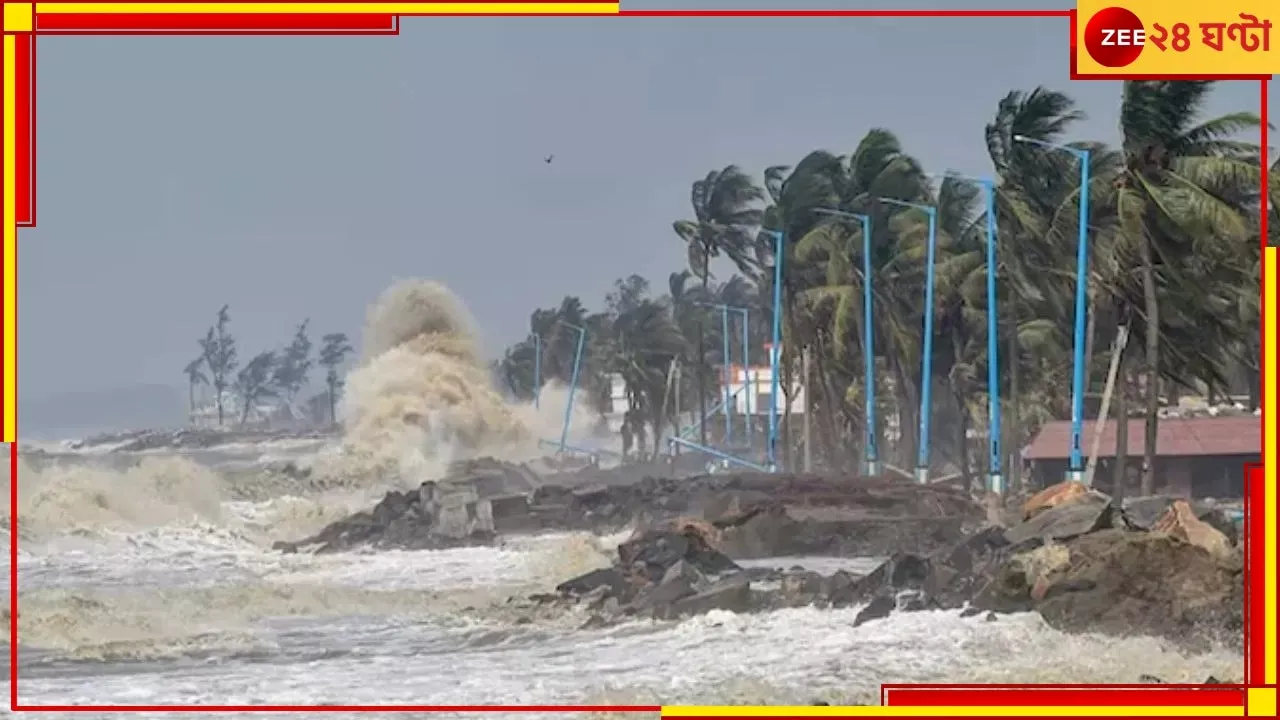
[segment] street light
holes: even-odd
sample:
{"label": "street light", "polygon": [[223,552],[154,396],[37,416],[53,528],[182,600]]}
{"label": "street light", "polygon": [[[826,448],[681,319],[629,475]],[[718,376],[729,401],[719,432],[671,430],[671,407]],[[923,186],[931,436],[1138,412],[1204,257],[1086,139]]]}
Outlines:
{"label": "street light", "polygon": [[932,372],[932,353],[936,243],[937,207],[881,197],[879,202],[920,210],[928,216],[928,230],[923,347],[920,419],[920,441],[918,451],[916,474],[917,483],[926,484],[929,480],[929,454]]}
{"label": "street light", "polygon": [[871,216],[856,213],[824,208],[815,208],[813,212],[836,217],[860,220],[863,241],[864,329],[865,401],[865,421],[866,425],[865,440],[865,459],[868,477],[879,475],[879,466],[876,437],[875,400],[874,334],[872,327],[873,311],[871,248]]}
{"label": "street light", "polygon": [[947,172],[947,176],[972,182],[981,186],[984,192],[986,208],[987,314],[989,416],[989,491],[1003,495],[1001,435],[1001,417],[998,366],[998,322],[996,280],[997,267],[996,258],[996,239],[997,231],[995,197],[996,190],[994,180]]}
{"label": "street light", "polygon": [[[748,447],[751,445],[752,424],[751,411],[751,384],[749,378],[750,371],[749,308],[716,303],[704,303],[698,305],[720,309],[723,314],[725,369],[723,373],[725,388],[724,408],[731,408],[732,398],[728,388],[730,384],[729,363],[729,345],[728,312],[738,312],[741,316],[741,343],[743,366],[744,413]],[[731,437],[732,424],[727,422],[726,445]]]}
{"label": "street light", "polygon": [[771,471],[777,471],[777,401],[779,390],[779,374],[778,369],[781,340],[782,279],[784,259],[784,232],[776,230],[764,230],[775,237],[774,259],[773,315],[772,322],[772,342],[770,350],[771,385],[767,451],[768,465]]}
{"label": "street light", "polygon": [[1072,390],[1071,434],[1067,480],[1084,481],[1084,466],[1082,450],[1082,428],[1084,411],[1086,300],[1089,267],[1088,258],[1088,222],[1090,163],[1090,152],[1086,149],[1051,143],[1042,140],[1015,134],[1012,140],[1072,154],[1080,161],[1080,194],[1078,228],[1077,265],[1077,279],[1075,305]]}
{"label": "street light", "polygon": [[577,325],[561,320],[557,320],[558,324],[568,327],[577,331],[578,337],[568,396],[560,441],[560,449],[562,453],[566,450],[572,414],[574,397],[579,377],[580,367],[586,336],[586,329]]}
{"label": "street light", "polygon": [[724,442],[726,446],[730,445],[732,436],[732,407],[730,389],[730,348],[729,325],[729,307],[724,304],[705,302],[699,302],[699,306],[720,309],[722,317],[722,409],[725,419],[725,429]]}

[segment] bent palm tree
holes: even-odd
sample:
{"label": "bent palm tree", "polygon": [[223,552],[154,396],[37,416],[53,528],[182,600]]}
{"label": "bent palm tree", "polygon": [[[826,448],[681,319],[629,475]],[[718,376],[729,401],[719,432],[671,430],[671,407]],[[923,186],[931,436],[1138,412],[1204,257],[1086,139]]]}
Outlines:
{"label": "bent palm tree", "polygon": [[[755,228],[762,221],[762,211],[755,205],[765,197],[763,192],[748,175],[736,166],[730,165],[719,171],[713,171],[692,185],[691,198],[695,219],[676,221],[673,225],[675,232],[686,242],[690,269],[701,281],[703,296],[707,295],[710,272],[710,259],[724,254],[745,273],[753,266],[747,253]],[[698,388],[700,416],[705,416],[707,397],[705,363],[706,347],[700,321],[698,336]],[[705,424],[699,437],[703,445],[707,442]]]}

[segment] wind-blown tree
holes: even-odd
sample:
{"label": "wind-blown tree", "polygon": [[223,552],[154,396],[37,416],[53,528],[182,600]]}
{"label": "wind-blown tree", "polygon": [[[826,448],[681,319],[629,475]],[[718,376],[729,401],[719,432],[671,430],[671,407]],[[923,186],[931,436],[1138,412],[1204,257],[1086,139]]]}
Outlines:
{"label": "wind-blown tree", "polygon": [[189,420],[194,418],[195,408],[195,391],[197,386],[202,385],[207,385],[209,381],[202,368],[206,365],[206,358],[202,355],[193,360],[185,366],[183,371],[188,380],[189,390]]}
{"label": "wind-blown tree", "polygon": [[234,385],[234,389],[241,402],[241,412],[239,423],[242,427],[246,424],[251,411],[260,401],[277,397],[278,389],[271,383],[277,360],[275,351],[266,351],[256,355],[238,372]]}
{"label": "wind-blown tree", "polygon": [[280,354],[273,370],[272,385],[278,389],[283,399],[292,412],[294,402],[297,395],[307,383],[309,373],[314,363],[311,357],[312,343],[308,335],[309,320],[305,320],[296,327],[294,335],[290,343]]}
{"label": "wind-blown tree", "polygon": [[[676,221],[673,225],[676,234],[686,243],[690,270],[701,281],[702,293],[706,296],[711,275],[710,260],[723,254],[745,273],[753,267],[750,251],[755,230],[764,217],[758,203],[764,199],[764,194],[751,177],[736,166],[730,165],[721,170],[710,172],[705,178],[693,184],[691,194],[694,219]],[[697,335],[697,373],[700,418],[706,415],[707,390],[706,385],[706,345],[701,326]],[[707,443],[705,422],[701,426],[701,443]]]}
{"label": "wind-blown tree", "polygon": [[218,312],[215,324],[207,330],[206,337],[199,341],[204,361],[209,373],[209,383],[214,391],[219,426],[224,424],[224,393],[230,385],[238,363],[236,343],[229,330],[229,305],[223,305]]}
{"label": "wind-blown tree", "polygon": [[663,302],[639,297],[635,302],[614,317],[612,331],[614,342],[610,368],[621,376],[626,389],[628,409],[635,419],[629,426],[638,439],[638,450],[642,457],[646,452],[644,425],[646,421],[651,428],[655,452],[660,450],[658,444],[662,435],[662,427],[673,409],[667,405],[667,382],[673,359],[680,356],[684,348],[684,339]]}
{"label": "wind-blown tree", "polygon": [[[1262,154],[1257,144],[1236,139],[1241,132],[1257,129],[1261,121],[1255,113],[1239,112],[1208,119],[1202,118],[1213,83],[1176,81],[1135,82],[1125,82],[1121,108],[1121,129],[1124,139],[1124,171],[1115,181],[1119,239],[1136,249],[1141,289],[1141,315],[1145,326],[1143,347],[1147,385],[1142,489],[1145,495],[1153,492],[1159,403],[1159,377],[1170,374],[1162,365],[1162,332],[1180,324],[1197,334],[1214,328],[1187,325],[1184,313],[1196,313],[1195,307],[1219,303],[1246,275],[1260,243],[1250,238],[1255,231],[1245,213],[1260,184]],[[1221,358],[1181,357],[1182,364],[1206,361],[1199,371],[1222,378]],[[1217,277],[1203,271],[1206,260],[1219,266]]]}
{"label": "wind-blown tree", "polygon": [[[753,229],[785,231],[785,256],[780,386],[791,393],[802,348],[812,357],[807,411],[815,414],[815,455],[832,466],[853,461],[864,436],[863,287],[873,282],[875,359],[883,457],[913,462],[919,408],[926,223],[920,212],[878,202],[881,196],[938,207],[933,375],[936,460],[971,473],[968,435],[981,435],[987,414],[986,220],[977,187],[957,180],[932,180],[889,130],[874,129],[846,156],[815,150],[792,165],[764,169],[768,205],[758,210],[761,191],[734,165],[694,184],[695,219],[675,224],[689,248],[690,269],[671,274],[663,298],[650,300],[645,279],[631,276],[617,283],[602,312],[592,313],[578,300],[534,313],[532,325],[545,339],[547,376],[568,375],[576,334],[550,332],[560,317],[591,328],[585,385],[606,386],[602,373],[618,373],[627,389],[626,432],[645,444],[644,424],[663,423],[669,416],[654,399],[674,357],[702,381],[692,391],[706,410],[705,368],[722,358],[719,316],[705,302],[752,308],[750,340],[757,363],[771,335],[773,236]],[[1084,140],[1072,144],[1090,150],[1091,183],[1082,189],[1075,156],[1012,140],[1017,134],[1055,144],[1069,143],[1082,115],[1068,95],[1043,88],[1010,92],[1000,100],[984,135],[996,182],[1000,376],[1011,487],[1019,487],[1017,451],[1043,421],[1070,414],[1078,211],[1083,193],[1088,193],[1090,258],[1084,355],[1090,392],[1102,385],[1108,359],[1103,351],[1122,324],[1135,338],[1121,358],[1122,379],[1114,405],[1123,417],[1131,399],[1146,398],[1146,489],[1150,491],[1161,392],[1171,398],[1182,387],[1207,388],[1210,398],[1246,385],[1251,397],[1257,394],[1259,239],[1261,150],[1237,136],[1257,128],[1257,117],[1243,112],[1204,121],[1201,114],[1210,83],[1136,82],[1124,86],[1120,149]],[[815,212],[823,207],[871,215],[871,278],[863,277],[861,225]],[[722,285],[711,284],[710,257],[727,257],[742,273]],[[1270,188],[1271,235],[1280,231],[1280,171]],[[517,344],[503,366],[527,366],[531,351]],[[784,466],[793,447],[784,414],[780,449]]]}
{"label": "wind-blown tree", "polygon": [[336,406],[338,397],[343,385],[343,380],[337,369],[344,363],[347,356],[354,351],[345,333],[331,333],[323,336],[321,340],[321,346],[318,356],[318,363],[326,370],[325,379],[327,390],[330,422],[336,424]]}

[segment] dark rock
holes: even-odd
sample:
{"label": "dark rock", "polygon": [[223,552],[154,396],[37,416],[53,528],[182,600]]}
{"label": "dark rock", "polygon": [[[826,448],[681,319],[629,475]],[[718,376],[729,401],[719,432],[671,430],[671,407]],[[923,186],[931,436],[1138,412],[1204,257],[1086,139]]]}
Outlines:
{"label": "dark rock", "polygon": [[1118,512],[1109,498],[1097,492],[1065,504],[1049,508],[1037,514],[1029,520],[1006,530],[1003,537],[1009,545],[1017,545],[1034,540],[1063,540],[1113,527],[1113,515]]}
{"label": "dark rock", "polygon": [[856,580],[853,575],[840,569],[824,580],[823,592],[826,597],[828,603],[834,607],[846,607],[854,603],[855,588]]}
{"label": "dark rock", "polygon": [[972,617],[977,615],[982,614],[983,611],[979,608],[970,606],[965,608],[961,611],[960,616],[964,618]]}
{"label": "dark rock", "polygon": [[897,605],[896,596],[888,593],[884,593],[873,598],[855,617],[853,626],[857,627],[867,622],[887,617],[895,610]]}
{"label": "dark rock", "polygon": [[1050,592],[1035,607],[1050,625],[1063,631],[1083,631],[1126,636],[1140,634],[1167,638],[1190,650],[1204,649],[1217,642],[1239,646],[1243,636],[1243,574],[1238,567],[1222,562],[1200,548],[1168,536],[1112,530],[1105,530],[1076,538],[1066,544],[1071,556],[1070,566],[1055,574]]}
{"label": "dark rock", "polygon": [[652,614],[660,616],[670,615],[667,611],[672,604],[681,599],[696,594],[695,583],[702,584],[700,576],[697,581],[682,573],[678,573],[666,577],[660,582],[647,588],[633,601],[621,610],[627,614]]}
{"label": "dark rock", "polygon": [[[1141,529],[1150,529],[1161,519],[1176,500],[1186,499],[1168,495],[1160,495],[1125,499],[1124,514],[1134,527]],[[1221,509],[1208,502],[1191,500],[1189,504],[1195,516],[1223,533],[1233,545],[1239,545],[1239,528],[1234,519]]]}
{"label": "dark rock", "polygon": [[993,612],[988,612],[985,618],[985,622],[995,622],[998,618],[997,614]]}
{"label": "dark rock", "polygon": [[606,588],[615,594],[622,592],[629,582],[617,568],[611,567],[591,571],[585,574],[564,582],[556,586],[555,590],[563,595],[576,596],[584,596],[600,588]]}
{"label": "dark rock", "polygon": [[744,573],[736,573],[722,578],[712,583],[703,590],[691,596],[682,598],[671,605],[669,614],[665,617],[677,617],[690,615],[703,614],[712,610],[725,610],[735,612],[745,612],[750,609],[751,597],[749,581]]}
{"label": "dark rock", "polygon": [[1156,676],[1145,674],[1139,676],[1138,682],[1144,684],[1167,684],[1166,681]]}

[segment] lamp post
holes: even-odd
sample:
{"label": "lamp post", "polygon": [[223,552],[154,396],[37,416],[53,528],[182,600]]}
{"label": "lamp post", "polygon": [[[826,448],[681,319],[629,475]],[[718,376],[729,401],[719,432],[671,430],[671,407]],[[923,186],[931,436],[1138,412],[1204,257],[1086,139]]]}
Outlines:
{"label": "lamp post", "polygon": [[986,208],[986,279],[987,301],[988,387],[989,403],[989,467],[988,489],[995,494],[1003,494],[1004,490],[1002,473],[1001,416],[998,364],[998,321],[996,279],[997,272],[996,249],[997,228],[995,198],[995,180],[950,173],[946,174],[951,177],[975,183],[983,189]]}
{"label": "lamp post", "polygon": [[585,343],[586,329],[577,325],[558,319],[558,323],[577,331],[578,337],[572,371],[560,443],[560,452],[564,452],[567,446],[573,407],[574,397],[579,378],[580,366]]}
{"label": "lamp post", "polygon": [[1089,267],[1088,239],[1090,152],[1085,149],[1052,143],[1020,135],[1014,135],[1012,140],[1070,154],[1076,157],[1080,165],[1080,195],[1078,224],[1077,277],[1074,320],[1071,431],[1067,480],[1083,481],[1085,471],[1082,448],[1082,431],[1084,408],[1085,362],[1086,297]]}
{"label": "lamp post", "polygon": [[875,413],[875,378],[874,353],[872,271],[871,256],[871,217],[863,214],[824,208],[815,208],[816,213],[842,218],[848,218],[860,221],[863,243],[864,338],[865,392],[865,453],[866,471],[869,477],[879,475],[879,467]]}
{"label": "lamp post", "polygon": [[920,433],[916,472],[917,483],[925,484],[929,483],[929,458],[932,370],[932,351],[933,329],[937,212],[937,207],[894,199],[881,197],[880,202],[914,209],[924,212],[928,219],[928,236],[927,247],[922,369],[920,419],[919,423]]}
{"label": "lamp post", "polygon": [[778,369],[781,340],[782,280],[784,259],[784,232],[775,230],[767,230],[775,239],[772,335],[772,343],[770,349],[770,359],[771,385],[767,450],[768,465],[771,471],[777,471],[777,416],[778,412],[777,401],[779,390],[779,374]]}
{"label": "lamp post", "polygon": [[729,308],[740,312],[742,316],[741,331],[741,336],[743,367],[743,381],[744,403],[745,427],[747,439],[746,446],[749,450],[753,444],[752,435],[752,394],[753,386],[750,380],[750,369],[749,308]]}
{"label": "lamp post", "polygon": [[[720,309],[723,313],[724,343],[724,355],[726,366],[724,377],[725,389],[723,407],[729,408],[734,405],[729,388],[732,382],[729,368],[730,364],[728,313],[733,312],[741,314],[741,343],[743,367],[743,383],[745,424],[748,448],[751,442],[752,423],[751,414],[751,386],[749,380],[750,354],[749,325],[749,308],[713,303],[698,303],[704,306]],[[732,423],[727,423],[726,445],[732,434]]]}

